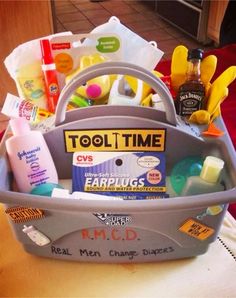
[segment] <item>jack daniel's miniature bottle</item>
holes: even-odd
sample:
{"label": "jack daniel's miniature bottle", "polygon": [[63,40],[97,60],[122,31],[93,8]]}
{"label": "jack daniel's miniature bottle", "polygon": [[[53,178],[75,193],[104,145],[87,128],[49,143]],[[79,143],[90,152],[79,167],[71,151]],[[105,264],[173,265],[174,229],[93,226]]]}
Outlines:
{"label": "jack daniel's miniature bottle", "polygon": [[204,102],[205,92],[205,88],[200,78],[200,64],[202,59],[203,53],[202,49],[194,49],[188,51],[188,56],[187,58],[188,62],[188,66],[186,76],[186,82],[180,86],[177,96],[176,101],[176,111],[179,115],[184,117],[188,117],[194,112],[203,108]]}

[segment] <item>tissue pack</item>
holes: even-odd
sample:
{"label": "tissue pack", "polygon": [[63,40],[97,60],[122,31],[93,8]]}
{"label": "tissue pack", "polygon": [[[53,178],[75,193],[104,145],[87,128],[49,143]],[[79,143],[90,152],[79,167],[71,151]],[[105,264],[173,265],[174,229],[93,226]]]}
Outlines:
{"label": "tissue pack", "polygon": [[118,196],[124,199],[153,199],[166,197],[165,172],[165,153],[161,152],[87,152],[74,152],[73,157],[72,184],[73,191],[80,191],[89,192],[106,195]]}

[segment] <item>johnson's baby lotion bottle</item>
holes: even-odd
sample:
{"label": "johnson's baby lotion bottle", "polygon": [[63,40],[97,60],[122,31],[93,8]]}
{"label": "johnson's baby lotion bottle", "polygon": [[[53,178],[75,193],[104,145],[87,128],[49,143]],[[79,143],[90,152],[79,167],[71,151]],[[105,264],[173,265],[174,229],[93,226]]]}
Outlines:
{"label": "johnson's baby lotion bottle", "polygon": [[58,178],[56,169],[52,158],[49,150],[42,134],[40,131],[31,131],[28,122],[23,118],[18,118],[10,120],[10,124],[13,134],[6,142],[6,149],[8,154],[11,167],[14,174],[15,179],[20,192],[28,193],[35,187],[45,183],[58,183]]}

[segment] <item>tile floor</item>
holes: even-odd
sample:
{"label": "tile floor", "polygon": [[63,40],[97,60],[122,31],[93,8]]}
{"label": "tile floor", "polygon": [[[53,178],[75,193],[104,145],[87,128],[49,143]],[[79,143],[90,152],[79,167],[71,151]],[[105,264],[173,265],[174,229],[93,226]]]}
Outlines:
{"label": "tile floor", "polygon": [[[163,59],[170,59],[174,48],[178,45],[182,44],[189,48],[203,47],[203,46],[181,31],[160,18],[155,11],[155,6],[153,1],[118,0],[106,0],[102,1],[90,0],[55,0],[54,3],[55,14],[54,27],[55,32],[71,31],[73,33],[88,33],[95,27],[108,21],[109,18],[114,15],[117,16],[124,25],[145,39],[149,41],[153,40],[157,42],[158,46],[164,53]],[[0,131],[6,128],[8,118],[1,114],[0,115]]]}
{"label": "tile floor", "polygon": [[[119,18],[124,25],[148,41],[153,40],[157,42],[159,48],[165,53],[162,59],[170,59],[174,48],[178,45],[182,44],[189,48],[203,47],[203,46],[187,35],[172,25],[163,20],[155,11],[155,6],[154,1],[116,0],[93,1],[89,0],[65,0],[59,1],[57,0],[54,2],[55,6],[55,15],[56,13],[55,28],[56,32],[70,31],[74,33],[86,33],[91,31],[95,27],[108,21],[109,18],[114,15]],[[208,48],[205,45],[204,48]]]}

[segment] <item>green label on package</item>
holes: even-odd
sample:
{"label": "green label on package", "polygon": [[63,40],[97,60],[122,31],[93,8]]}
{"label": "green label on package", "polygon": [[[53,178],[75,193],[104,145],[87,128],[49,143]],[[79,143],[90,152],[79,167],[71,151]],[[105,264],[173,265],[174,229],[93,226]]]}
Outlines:
{"label": "green label on package", "polygon": [[96,47],[97,50],[102,53],[107,53],[116,52],[120,47],[120,42],[118,38],[114,36],[110,36],[108,37],[102,37],[98,39],[98,45]]}

